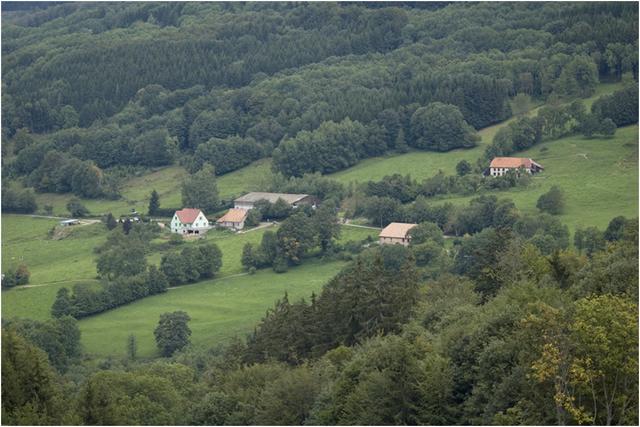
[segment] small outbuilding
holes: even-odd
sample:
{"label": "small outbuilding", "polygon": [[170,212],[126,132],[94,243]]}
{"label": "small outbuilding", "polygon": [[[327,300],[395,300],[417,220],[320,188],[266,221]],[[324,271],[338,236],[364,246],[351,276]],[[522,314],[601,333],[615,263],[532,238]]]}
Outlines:
{"label": "small outbuilding", "polygon": [[490,164],[489,172],[490,176],[503,176],[510,170],[523,170],[531,174],[542,171],[544,168],[533,160],[529,158],[505,157],[495,157]]}
{"label": "small outbuilding", "polygon": [[412,223],[402,223],[392,222],[379,233],[379,242],[381,245],[386,244],[400,244],[404,246],[408,246],[410,242],[411,237],[408,232],[418,224]]}
{"label": "small outbuilding", "polygon": [[244,209],[240,209],[232,208],[223,216],[216,221],[217,225],[234,230],[240,230],[244,228],[244,224],[248,214],[248,210]]}
{"label": "small outbuilding", "polygon": [[179,234],[204,234],[210,227],[209,222],[202,211],[200,209],[188,208],[184,208],[184,209],[176,211],[171,222],[171,232]]}
{"label": "small outbuilding", "polygon": [[59,222],[60,226],[66,227],[70,226],[77,225],[80,223],[78,219],[69,219],[65,220]]}

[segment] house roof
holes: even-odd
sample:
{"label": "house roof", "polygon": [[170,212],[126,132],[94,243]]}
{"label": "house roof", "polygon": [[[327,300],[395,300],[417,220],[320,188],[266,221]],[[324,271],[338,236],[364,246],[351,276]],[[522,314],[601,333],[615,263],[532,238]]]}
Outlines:
{"label": "house roof", "polygon": [[260,200],[266,200],[274,204],[280,197],[286,202],[290,204],[295,203],[309,196],[306,194],[299,194],[279,193],[257,192],[250,192],[234,200],[236,202],[254,203]]}
{"label": "house roof", "polygon": [[184,208],[184,209],[176,211],[176,214],[181,223],[186,224],[193,223],[198,216],[201,212],[201,209],[188,208]]}
{"label": "house roof", "polygon": [[379,233],[379,237],[394,238],[406,238],[407,234],[410,230],[418,224],[410,223],[402,223],[392,222]]}
{"label": "house roof", "polygon": [[490,168],[518,168],[523,167],[529,169],[534,165],[542,169],[544,168],[539,164],[529,158],[505,157],[496,157],[491,161]]}
{"label": "house roof", "polygon": [[217,220],[218,223],[226,222],[230,222],[237,223],[242,222],[246,218],[248,211],[244,209],[240,209],[232,208],[227,213]]}

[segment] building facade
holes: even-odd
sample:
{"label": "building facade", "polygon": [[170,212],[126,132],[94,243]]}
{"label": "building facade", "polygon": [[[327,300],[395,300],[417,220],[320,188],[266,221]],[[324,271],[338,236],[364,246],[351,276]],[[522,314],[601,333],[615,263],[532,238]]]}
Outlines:
{"label": "building facade", "polygon": [[186,208],[181,210],[176,211],[171,221],[171,232],[174,233],[186,235],[197,234],[204,234],[210,227],[209,222],[202,211],[199,209]]}

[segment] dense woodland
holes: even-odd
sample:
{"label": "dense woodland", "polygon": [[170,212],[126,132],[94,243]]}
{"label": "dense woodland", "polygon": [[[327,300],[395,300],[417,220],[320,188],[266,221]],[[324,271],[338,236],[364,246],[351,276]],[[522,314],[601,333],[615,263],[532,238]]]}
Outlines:
{"label": "dense woodland", "polygon": [[[320,200],[320,208],[291,210],[285,203],[262,203],[252,212],[249,226],[267,218],[281,222],[277,232],[266,231],[259,244],[246,244],[240,261],[249,274],[266,267],[281,273],[312,258],[348,260],[348,264],[317,293],[295,302],[283,294],[250,334],[223,345],[191,346],[188,312],[163,313],[154,332],[160,358],[138,358],[135,335],[128,338],[125,357],[94,360],[83,352],[77,320],[181,285],[215,277],[226,257],[215,244],[157,243],[158,227],[151,223],[117,223],[111,214],[103,219],[107,241],[94,249],[99,282],[60,289],[48,320],[2,319],[2,415],[4,424],[115,424],[241,425],[560,424],[634,425],[638,424],[638,218],[613,217],[607,228],[578,229],[572,236],[556,215],[564,209],[564,191],[555,187],[538,199],[538,213],[523,213],[508,199],[485,193],[462,205],[434,202],[433,197],[529,185],[529,177],[512,174],[489,180],[481,176],[492,156],[513,154],[539,143],[571,134],[606,135],[638,120],[638,11],[635,3],[251,3],[36,3],[32,6],[4,7],[2,18],[2,211],[34,212],[36,192],[72,193],[83,198],[119,198],[119,185],[132,173],[178,163],[190,173],[182,186],[182,202],[212,213],[227,206],[217,192],[216,177],[269,156],[275,172],[261,183],[263,190],[313,194]],[[499,131],[478,162],[460,161],[453,176],[437,171],[421,182],[399,173],[349,187],[322,175],[346,168],[367,157],[411,150],[447,151],[475,146],[479,129],[521,113],[520,106],[545,101],[536,115],[519,117]],[[378,246],[368,241],[339,243],[338,206],[347,217],[363,217],[378,227],[394,221],[415,222],[410,246]],[[623,81],[622,89],[597,99],[589,109],[580,102],[602,81]],[[148,215],[170,210],[154,191]],[[156,268],[146,257],[160,245],[165,254]],[[11,271],[12,286],[29,279],[26,269]],[[73,216],[85,214],[79,200],[68,204]]]}
{"label": "dense woodland", "polygon": [[[2,134],[3,143],[3,178],[17,179],[41,192],[72,192],[81,197],[118,197],[118,185],[131,167],[145,168],[180,163],[193,173],[209,162],[219,176],[262,157],[273,156],[274,170],[290,177],[315,172],[328,173],[351,166],[360,159],[410,147],[422,150],[444,151],[476,145],[476,130],[512,116],[511,98],[530,101],[590,96],[599,80],[617,80],[626,74],[638,79],[637,11],[632,4],[616,3],[475,4],[405,3],[397,7],[362,4],[286,4],[184,3],[96,4],[66,3],[29,11],[8,11],[3,14]],[[637,97],[630,96],[631,104],[607,101],[618,106],[606,109],[607,99],[582,114],[580,127],[569,123],[564,132],[612,133],[610,118],[617,126],[637,120]],[[28,194],[9,194],[7,205],[24,212],[32,209]],[[544,119],[554,121],[560,113],[552,109],[533,126],[545,134]],[[562,134],[554,124],[552,136]]]}

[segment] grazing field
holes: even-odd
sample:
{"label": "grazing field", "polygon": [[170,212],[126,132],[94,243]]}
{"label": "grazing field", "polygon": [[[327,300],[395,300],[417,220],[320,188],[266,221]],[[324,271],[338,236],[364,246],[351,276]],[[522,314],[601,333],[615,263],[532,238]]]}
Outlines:
{"label": "grazing field", "polygon": [[[491,192],[497,196],[511,198],[520,210],[527,212],[536,212],[536,203],[539,196],[549,190],[555,184],[565,191],[566,211],[558,217],[573,231],[580,226],[596,226],[603,230],[612,218],[619,215],[635,218],[638,214],[638,125],[618,129],[614,137],[589,139],[579,136],[570,137],[543,143],[518,155],[534,158],[545,167],[544,172],[535,176],[530,187]],[[466,204],[474,196],[462,197],[439,198],[457,204]]]}
{"label": "grazing field", "polygon": [[[23,261],[31,272],[30,284],[26,287],[18,287],[2,292],[2,314],[3,318],[22,317],[43,320],[50,317],[50,308],[54,301],[58,289],[64,286],[70,288],[77,283],[97,282],[94,248],[106,239],[107,231],[102,224],[72,227],[68,229],[70,236],[60,240],[52,240],[47,237],[49,231],[59,220],[33,217],[22,215],[2,215],[2,271]],[[241,233],[234,233],[224,230],[211,230],[204,239],[186,242],[182,245],[161,251],[155,250],[147,256],[148,263],[159,264],[163,254],[173,251],[180,251],[184,245],[196,245],[214,242],[219,246],[223,254],[223,265],[217,276],[221,278],[242,273],[241,256],[243,246],[247,243],[259,244],[265,231],[269,230],[276,231],[278,226],[274,226]],[[339,241],[362,240],[368,236],[377,237],[377,230],[343,226]],[[166,232],[153,242],[160,243],[168,240],[170,234]]]}
{"label": "grazing field", "polygon": [[[154,188],[159,194],[162,208],[181,208],[181,186],[183,179],[187,176],[187,172],[181,166],[170,166],[139,176],[133,177],[124,184],[121,190],[122,197],[117,200],[95,199],[80,199],[90,212],[91,216],[99,216],[110,212],[117,216],[128,214],[133,208],[142,213],[147,212],[150,193]],[[243,168],[218,177],[217,182],[220,199],[227,200],[240,196],[245,192],[257,189],[265,177],[269,176],[271,164],[270,159],[261,159]],[[53,206],[53,215],[64,216],[69,216],[66,206],[67,202],[75,196],[70,194],[36,193],[36,199],[40,212],[46,204]]]}
{"label": "grazing field", "polygon": [[[390,154],[385,156],[370,158],[359,162],[350,168],[335,173],[329,176],[344,183],[355,182],[365,182],[371,180],[380,180],[385,176],[397,173],[404,175],[408,174],[419,181],[433,176],[440,170],[447,174],[454,174],[456,164],[462,160],[466,160],[473,164],[482,156],[486,145],[490,144],[493,138],[499,129],[517,118],[516,117],[478,131],[482,141],[475,147],[470,149],[458,149],[443,153],[422,151],[412,151],[408,153],[399,155]],[[597,86],[596,92],[592,97],[582,100],[588,109],[599,96],[616,91],[623,86],[619,83],[604,83]],[[536,107],[526,114],[534,116],[541,107]]]}
{"label": "grazing field", "polygon": [[339,262],[322,263],[318,260],[311,260],[300,266],[293,268],[284,274],[277,274],[269,269],[259,271],[253,275],[246,274],[207,281],[172,289],[164,294],[152,296],[120,308],[79,321],[84,349],[87,353],[98,356],[124,356],[126,340],[130,333],[137,337],[139,355],[143,357],[157,356],[153,332],[162,313],[180,310],[186,311],[192,319],[189,326],[192,331],[192,343],[197,346],[213,346],[224,342],[235,336],[242,336],[251,332],[267,310],[287,291],[290,301],[308,297],[314,290],[317,294],[324,284],[346,264]]}
{"label": "grazing field", "polygon": [[31,273],[30,284],[35,285],[67,281],[73,279],[94,279],[96,275],[93,248],[104,241],[106,234],[106,228],[101,224],[82,225],[70,227],[64,231],[70,233],[59,240],[48,238],[48,231],[57,224],[59,220],[17,215],[2,215],[2,267],[3,271],[22,262],[26,264]]}

